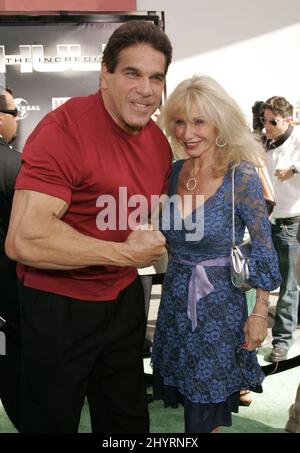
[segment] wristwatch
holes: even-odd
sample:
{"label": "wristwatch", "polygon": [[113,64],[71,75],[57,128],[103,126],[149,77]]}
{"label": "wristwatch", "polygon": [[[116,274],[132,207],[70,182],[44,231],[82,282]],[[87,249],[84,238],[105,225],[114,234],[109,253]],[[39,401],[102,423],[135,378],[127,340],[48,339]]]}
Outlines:
{"label": "wristwatch", "polygon": [[291,171],[293,175],[297,173],[299,173],[295,166],[293,164],[290,168]]}

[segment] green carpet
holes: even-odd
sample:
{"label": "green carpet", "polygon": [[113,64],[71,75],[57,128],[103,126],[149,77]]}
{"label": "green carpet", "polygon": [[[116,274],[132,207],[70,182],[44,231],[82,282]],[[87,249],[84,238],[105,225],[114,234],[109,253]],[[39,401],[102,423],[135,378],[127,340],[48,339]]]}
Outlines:
{"label": "green carpet", "polygon": [[[274,432],[278,433],[283,432],[288,416],[288,409],[294,401],[298,384],[300,377],[299,367],[280,373],[266,378],[263,385],[264,392],[261,394],[252,393],[252,404],[248,407],[240,407],[239,413],[233,416],[232,421],[233,423],[231,427],[221,428],[221,431],[225,433],[270,433]],[[149,405],[151,421],[151,432],[174,433],[184,433],[183,410],[181,407],[177,409],[164,408],[163,403],[159,401],[155,401]]]}
{"label": "green carpet", "polygon": [[[288,408],[294,401],[298,384],[300,377],[300,372],[299,367],[290,370],[269,376],[265,380],[263,386],[264,392],[261,394],[252,394],[253,398],[252,404],[248,407],[241,407],[239,414],[233,416],[233,423],[231,427],[220,429],[225,433],[278,433],[283,432],[288,416]],[[183,410],[181,407],[177,409],[168,408],[164,409],[162,401],[156,401],[149,404],[151,433],[184,433]],[[0,403],[0,433],[7,433],[16,432],[6,415]],[[82,412],[79,433],[90,432],[90,421],[88,407],[86,402]]]}

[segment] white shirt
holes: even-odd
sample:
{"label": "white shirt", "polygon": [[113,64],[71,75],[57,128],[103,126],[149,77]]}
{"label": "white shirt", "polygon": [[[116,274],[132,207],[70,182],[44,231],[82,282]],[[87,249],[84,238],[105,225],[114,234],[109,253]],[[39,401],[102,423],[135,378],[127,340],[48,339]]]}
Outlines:
{"label": "white shirt", "polygon": [[[283,144],[276,148],[266,152],[266,163],[273,187],[276,205],[273,212],[273,218],[286,218],[300,215],[300,129],[296,126],[288,139]],[[281,181],[276,177],[274,175],[276,169],[289,169],[293,164],[299,173],[294,174],[292,177],[285,181]]]}

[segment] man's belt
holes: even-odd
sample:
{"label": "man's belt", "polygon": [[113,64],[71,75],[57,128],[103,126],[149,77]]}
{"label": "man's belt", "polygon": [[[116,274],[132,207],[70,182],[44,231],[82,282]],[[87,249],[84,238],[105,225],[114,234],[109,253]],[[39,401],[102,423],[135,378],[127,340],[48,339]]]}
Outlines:
{"label": "man's belt", "polygon": [[296,217],[282,218],[273,219],[273,222],[277,225],[291,225],[295,223],[300,221],[300,216],[294,216]]}

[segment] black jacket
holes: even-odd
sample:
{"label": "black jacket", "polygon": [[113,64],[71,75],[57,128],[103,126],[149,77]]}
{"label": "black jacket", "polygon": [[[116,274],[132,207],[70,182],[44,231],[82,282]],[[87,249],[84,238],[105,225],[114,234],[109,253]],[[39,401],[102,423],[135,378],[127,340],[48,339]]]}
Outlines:
{"label": "black jacket", "polygon": [[10,310],[15,308],[17,297],[17,289],[15,263],[6,256],[4,246],[8,228],[16,177],[20,169],[21,161],[21,154],[11,149],[2,137],[0,137],[0,316],[2,311]]}

